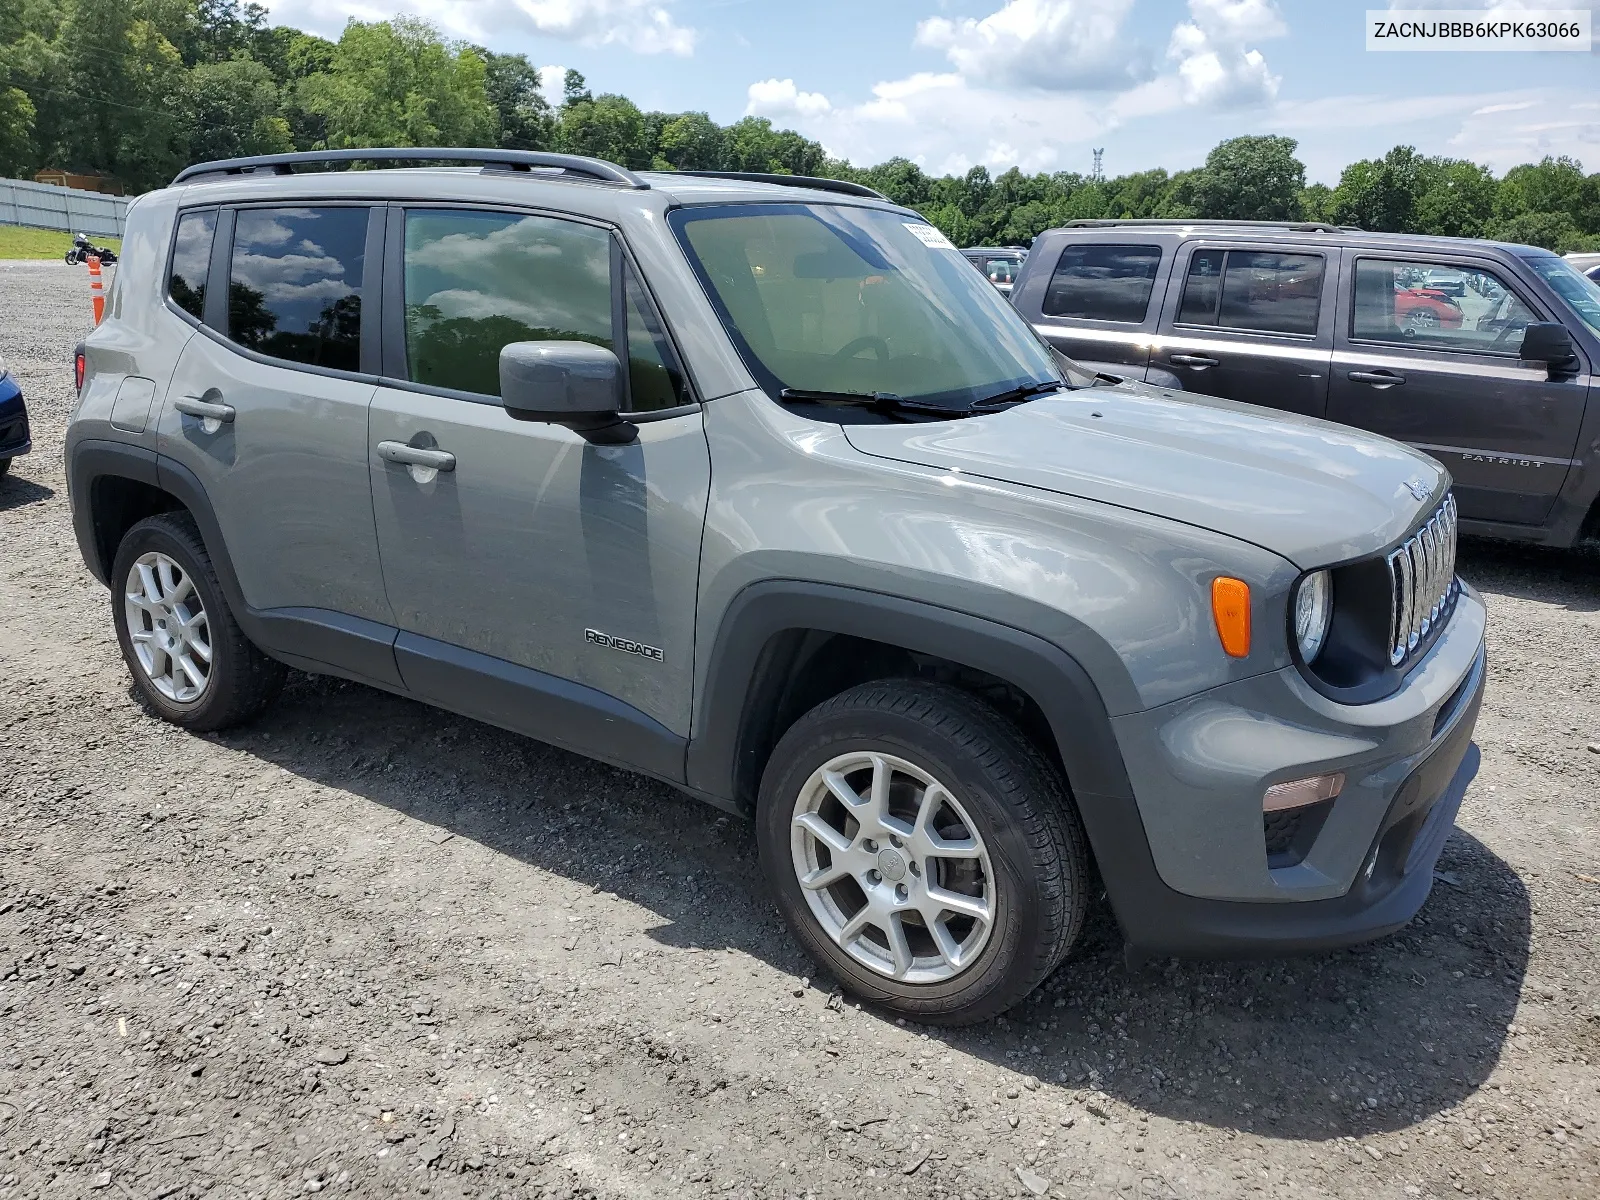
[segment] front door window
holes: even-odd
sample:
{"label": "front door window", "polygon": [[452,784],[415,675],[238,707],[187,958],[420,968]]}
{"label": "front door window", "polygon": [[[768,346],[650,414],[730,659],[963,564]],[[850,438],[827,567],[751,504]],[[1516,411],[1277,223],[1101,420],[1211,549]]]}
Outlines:
{"label": "front door window", "polygon": [[1426,349],[1517,355],[1524,327],[1539,319],[1497,275],[1485,269],[1418,260],[1362,259],[1356,262],[1351,337],[1356,340],[1401,344]]}

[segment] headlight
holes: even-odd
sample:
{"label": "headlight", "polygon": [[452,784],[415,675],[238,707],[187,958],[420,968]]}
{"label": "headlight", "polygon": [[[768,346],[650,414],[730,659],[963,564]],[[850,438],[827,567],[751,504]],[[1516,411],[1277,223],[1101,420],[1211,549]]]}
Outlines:
{"label": "headlight", "polygon": [[1320,653],[1326,640],[1332,616],[1332,577],[1326,569],[1306,575],[1299,583],[1294,596],[1294,628],[1301,659],[1306,664],[1312,663]]}

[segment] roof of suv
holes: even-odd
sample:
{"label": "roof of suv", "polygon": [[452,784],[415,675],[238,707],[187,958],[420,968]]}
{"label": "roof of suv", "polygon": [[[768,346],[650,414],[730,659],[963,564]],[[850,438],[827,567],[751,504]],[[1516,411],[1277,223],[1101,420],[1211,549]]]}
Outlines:
{"label": "roof of suv", "polygon": [[1249,241],[1292,241],[1300,246],[1313,241],[1324,241],[1335,246],[1432,249],[1445,252],[1488,247],[1523,256],[1551,253],[1538,248],[1519,244],[1450,236],[1366,231],[1356,227],[1306,221],[1209,221],[1197,219],[1115,219],[1074,221],[1041,233],[1040,238],[1068,235],[1104,240],[1108,237],[1127,238],[1130,234]]}

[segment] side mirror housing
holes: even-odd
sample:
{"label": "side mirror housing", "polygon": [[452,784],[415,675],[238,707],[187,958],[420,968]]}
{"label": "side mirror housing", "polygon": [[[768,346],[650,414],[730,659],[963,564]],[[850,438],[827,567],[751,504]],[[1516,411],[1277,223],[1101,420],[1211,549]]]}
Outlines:
{"label": "side mirror housing", "polygon": [[518,420],[547,422],[564,425],[592,441],[607,444],[630,442],[638,435],[635,427],[619,418],[623,394],[621,365],[612,350],[583,341],[553,340],[516,342],[505,345],[500,352],[499,370],[502,404],[508,414]]}
{"label": "side mirror housing", "polygon": [[1548,364],[1554,371],[1574,364],[1576,356],[1570,331],[1563,324],[1540,322],[1526,325],[1520,351],[1520,358],[1527,362],[1542,362]]}

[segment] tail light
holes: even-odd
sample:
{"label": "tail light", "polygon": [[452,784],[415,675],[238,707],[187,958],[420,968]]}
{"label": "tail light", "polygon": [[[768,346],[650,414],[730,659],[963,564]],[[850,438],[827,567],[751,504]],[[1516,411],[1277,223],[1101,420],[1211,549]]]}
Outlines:
{"label": "tail light", "polygon": [[75,391],[81,393],[85,378],[86,370],[86,353],[80,346],[75,352],[74,360],[75,382]]}

